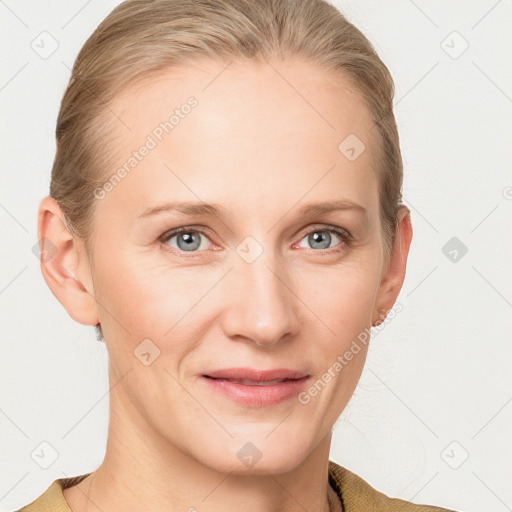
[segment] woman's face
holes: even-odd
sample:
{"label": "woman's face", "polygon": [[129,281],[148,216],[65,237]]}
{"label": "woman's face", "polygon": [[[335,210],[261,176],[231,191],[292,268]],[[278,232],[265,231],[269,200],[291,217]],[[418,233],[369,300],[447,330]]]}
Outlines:
{"label": "woman's face", "polygon": [[[169,443],[197,461],[223,471],[288,471],[305,459],[325,439],[354,391],[366,356],[366,345],[360,343],[350,362],[344,355],[384,308],[390,308],[395,300],[385,295],[381,284],[386,268],[379,214],[379,199],[375,160],[377,153],[370,140],[371,118],[359,96],[348,87],[335,87],[332,74],[299,60],[262,65],[236,63],[174,69],[121,95],[111,107],[112,152],[117,163],[104,174],[106,180],[124,166],[110,185],[96,190],[92,262],[81,256],[79,278],[91,285],[109,354],[112,385],[122,379],[116,388],[114,428],[131,428],[147,434],[144,443],[162,446]],[[279,371],[263,376],[270,384],[257,384],[258,376],[244,371]],[[310,208],[336,202],[336,208]],[[195,203],[195,207],[172,204]],[[184,227],[184,234],[171,232]]]}

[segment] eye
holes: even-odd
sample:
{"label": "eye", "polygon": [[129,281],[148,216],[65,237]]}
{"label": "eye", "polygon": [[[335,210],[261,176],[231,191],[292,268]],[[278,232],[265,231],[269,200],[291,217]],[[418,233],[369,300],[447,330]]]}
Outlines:
{"label": "eye", "polygon": [[[165,233],[159,238],[159,241],[177,250],[187,252],[198,252],[199,249],[205,250],[208,246],[208,242],[202,243],[206,240],[209,240],[206,235],[202,230],[194,229],[190,227],[181,227]],[[170,242],[174,239],[177,239],[173,242]]]}
{"label": "eye", "polygon": [[[349,245],[352,237],[346,230],[332,226],[326,227],[321,228],[315,228],[307,233],[305,237],[300,241],[306,240],[306,242],[311,248],[320,250],[332,248],[331,243],[336,241],[336,237],[342,241],[341,246],[330,252],[336,252],[341,251]],[[298,247],[304,247],[300,242]]]}
{"label": "eye", "polygon": [[[298,246],[304,247],[301,242],[305,240],[315,252],[339,252],[347,248],[350,244],[352,237],[348,231],[334,226],[322,226],[315,228],[304,234]],[[204,229],[195,228],[191,226],[187,226],[170,230],[159,237],[159,241],[170,248],[175,249],[178,253],[183,252],[194,253],[201,252],[208,249],[208,244],[211,243]],[[324,249],[332,248],[332,244],[337,238],[342,242],[334,245],[335,249],[332,251],[324,251]]]}

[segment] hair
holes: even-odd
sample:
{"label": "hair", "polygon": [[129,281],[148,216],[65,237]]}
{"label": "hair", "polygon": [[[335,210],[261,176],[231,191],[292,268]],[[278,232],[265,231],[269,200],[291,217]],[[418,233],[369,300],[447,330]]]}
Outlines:
{"label": "hair", "polygon": [[[367,38],[334,6],[324,0],[128,0],[118,5],[98,26],[83,45],[74,63],[70,80],[63,96],[56,126],[57,149],[51,175],[50,194],[62,209],[68,229],[85,242],[86,249],[90,250],[95,200],[94,189],[105,182],[101,180],[115,153],[111,133],[112,124],[119,121],[110,107],[114,99],[130,86],[177,66],[185,66],[205,58],[223,62],[249,59],[260,62],[277,58],[283,59],[297,57],[333,71],[333,78],[348,81],[360,94],[370,113],[375,133],[370,135],[378,149],[377,166],[381,223],[386,255],[389,255],[397,225],[397,213],[402,204],[403,168],[397,128],[393,110],[394,84],[390,73]],[[99,340],[104,338],[99,322],[95,327]]]}

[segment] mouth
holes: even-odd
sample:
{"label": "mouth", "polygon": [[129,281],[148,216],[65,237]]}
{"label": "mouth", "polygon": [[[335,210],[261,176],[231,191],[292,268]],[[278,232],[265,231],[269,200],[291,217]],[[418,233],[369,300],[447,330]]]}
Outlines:
{"label": "mouth", "polygon": [[290,399],[299,393],[311,376],[302,372],[287,369],[267,370],[257,370],[250,368],[233,368],[211,372],[201,375],[202,380],[213,390],[228,399],[247,406],[260,407],[274,405]]}
{"label": "mouth", "polygon": [[222,380],[233,383],[246,385],[247,386],[269,386],[279,384],[288,380],[298,380],[296,379],[277,379],[265,381],[254,381],[246,379],[236,380],[238,379],[232,379],[214,378],[206,375],[205,378],[212,378],[215,380]]}

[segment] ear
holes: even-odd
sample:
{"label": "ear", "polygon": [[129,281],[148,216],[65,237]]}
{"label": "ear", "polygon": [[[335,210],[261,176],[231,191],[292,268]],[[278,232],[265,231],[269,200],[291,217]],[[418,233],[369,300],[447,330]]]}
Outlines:
{"label": "ear", "polygon": [[401,206],[397,214],[397,226],[392,247],[378,291],[374,309],[372,315],[372,326],[378,325],[383,322],[389,311],[395,303],[403,284],[406,271],[406,264],[413,233],[410,218],[410,210],[405,206]]}
{"label": "ear", "polygon": [[40,264],[43,277],[54,295],[74,320],[85,325],[95,325],[99,323],[97,312],[97,306],[94,296],[90,262],[83,242],[71,234],[66,225],[64,214],[55,199],[50,196],[45,196],[40,202],[38,212],[38,236],[40,251]]}

